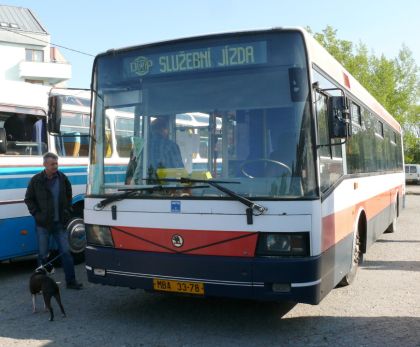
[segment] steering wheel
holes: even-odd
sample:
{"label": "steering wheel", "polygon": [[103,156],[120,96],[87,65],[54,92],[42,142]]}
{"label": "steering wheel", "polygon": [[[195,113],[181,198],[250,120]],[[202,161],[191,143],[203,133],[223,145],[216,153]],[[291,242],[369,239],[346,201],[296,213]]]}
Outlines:
{"label": "steering wheel", "polygon": [[269,159],[265,159],[261,158],[263,159],[250,160],[246,161],[241,165],[240,170],[242,174],[249,178],[254,178],[254,176],[250,175],[245,168],[248,166],[250,166],[254,165],[258,163],[268,163],[273,164],[277,166],[280,166],[282,170],[287,170],[290,175],[292,174],[292,171],[290,167],[286,164],[282,162],[275,160]]}

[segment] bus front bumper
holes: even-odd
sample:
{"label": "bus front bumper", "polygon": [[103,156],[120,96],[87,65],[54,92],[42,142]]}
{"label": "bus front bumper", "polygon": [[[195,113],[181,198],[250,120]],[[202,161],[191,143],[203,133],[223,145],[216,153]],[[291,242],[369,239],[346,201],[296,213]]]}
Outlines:
{"label": "bus front bumper", "polygon": [[[302,258],[279,258],[255,257],[249,258],[205,256],[120,250],[112,248],[88,246],[85,253],[87,274],[89,282],[101,284],[143,289],[147,291],[154,291],[154,279],[203,284],[204,296],[223,297],[277,301],[290,301],[313,304],[319,303],[323,296],[321,276],[322,256]],[[105,269],[103,264],[108,264]]]}

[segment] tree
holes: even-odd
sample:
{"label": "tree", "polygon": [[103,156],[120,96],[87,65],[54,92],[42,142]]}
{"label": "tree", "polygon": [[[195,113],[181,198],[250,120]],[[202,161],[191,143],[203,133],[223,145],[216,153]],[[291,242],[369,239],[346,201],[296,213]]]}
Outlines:
{"label": "tree", "polygon": [[403,45],[395,59],[388,59],[383,54],[379,57],[369,53],[366,45],[360,42],[356,46],[350,41],[337,39],[337,31],[328,25],[321,33],[312,33],[311,29],[307,28],[329,53],[335,57],[400,123],[404,131],[404,137],[405,163],[420,162],[420,88],[419,69],[408,47]]}

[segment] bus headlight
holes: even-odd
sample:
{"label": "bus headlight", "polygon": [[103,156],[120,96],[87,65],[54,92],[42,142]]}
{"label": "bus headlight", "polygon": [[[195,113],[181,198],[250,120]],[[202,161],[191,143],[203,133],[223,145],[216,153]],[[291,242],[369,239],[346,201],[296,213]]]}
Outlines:
{"label": "bus headlight", "polygon": [[309,256],[309,233],[261,233],[259,236],[256,255],[259,256]]}
{"label": "bus headlight", "polygon": [[111,247],[114,247],[114,245],[112,237],[110,228],[105,226],[85,224],[87,241],[88,244],[95,245]]}

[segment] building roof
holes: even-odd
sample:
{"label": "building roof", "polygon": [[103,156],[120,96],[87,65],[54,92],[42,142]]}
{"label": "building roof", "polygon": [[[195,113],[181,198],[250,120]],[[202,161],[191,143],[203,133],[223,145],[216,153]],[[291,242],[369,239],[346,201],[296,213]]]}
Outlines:
{"label": "building roof", "polygon": [[9,30],[19,30],[21,31],[39,34],[44,34],[48,35],[47,31],[43,27],[40,22],[32,11],[26,8],[21,7],[17,7],[5,5],[0,5],[0,29]]}

